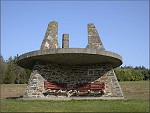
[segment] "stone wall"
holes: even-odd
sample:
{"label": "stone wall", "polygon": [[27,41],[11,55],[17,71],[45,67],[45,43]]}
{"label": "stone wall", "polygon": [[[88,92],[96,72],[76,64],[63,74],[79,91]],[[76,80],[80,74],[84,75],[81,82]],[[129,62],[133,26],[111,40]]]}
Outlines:
{"label": "stone wall", "polygon": [[24,97],[44,97],[43,93],[46,92],[43,85],[44,83],[44,81],[55,81],[59,83],[67,83],[67,88],[69,93],[69,90],[72,91],[72,89],[75,89],[77,83],[83,83],[100,82],[104,82],[105,84],[105,88],[104,95],[102,95],[100,96],[107,97],[123,97],[123,95],[120,87],[114,72],[112,69],[112,66],[109,64],[103,64],[87,65],[69,66],[60,65],[56,64],[47,64],[38,62],[34,67],[34,70],[29,81],[28,88],[27,86],[26,92]]}
{"label": "stone wall", "polygon": [[46,80],[51,81],[55,81],[59,83],[59,82],[62,83],[60,82],[67,83],[68,85],[67,89],[72,89],[74,88],[76,83],[79,82],[83,83],[86,82],[91,82],[98,81],[105,73],[111,69],[111,65],[105,64],[101,65],[95,64],[97,65],[93,65],[85,66],[87,65],[72,66],[68,66],[53,64],[47,64],[49,65],[42,64],[38,64],[34,66],[34,70],[38,70],[39,74],[43,76]]}

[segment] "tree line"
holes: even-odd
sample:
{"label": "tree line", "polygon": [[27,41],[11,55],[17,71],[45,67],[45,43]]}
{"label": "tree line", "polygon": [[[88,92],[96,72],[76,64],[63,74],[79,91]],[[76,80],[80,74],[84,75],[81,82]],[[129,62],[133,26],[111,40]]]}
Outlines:
{"label": "tree line", "polygon": [[[31,73],[31,70],[25,69],[19,66],[18,66],[16,62],[17,62],[18,54],[17,56],[11,57],[7,60],[5,61],[1,55],[0,58],[0,83],[3,84],[23,84],[28,83],[29,78]],[[134,67],[130,66],[125,66],[123,67],[119,67],[115,69],[114,70],[119,81],[136,81],[145,80],[149,80],[150,76],[150,69],[148,69],[143,66],[138,66]]]}
{"label": "tree line", "polygon": [[145,80],[149,80],[150,76],[150,69],[148,69],[143,66],[138,66],[134,67],[130,66],[125,66],[123,67],[119,67],[114,70],[116,74],[118,81],[138,81]]}
{"label": "tree line", "polygon": [[12,58],[13,57],[9,57],[9,59],[5,61],[1,55],[0,58],[0,83],[3,84],[23,84],[28,83],[29,78],[31,73],[31,70],[25,69],[19,66],[18,66],[16,62],[17,62],[18,55],[14,57]]}

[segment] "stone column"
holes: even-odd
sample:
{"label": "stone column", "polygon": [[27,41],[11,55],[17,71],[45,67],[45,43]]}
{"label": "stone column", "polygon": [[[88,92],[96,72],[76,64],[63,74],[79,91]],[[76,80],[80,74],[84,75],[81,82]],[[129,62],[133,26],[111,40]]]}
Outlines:
{"label": "stone column", "polygon": [[62,48],[69,48],[69,34],[63,34],[62,39]]}
{"label": "stone column", "polygon": [[93,23],[89,23],[91,24],[88,24],[88,46],[87,47],[92,49],[96,49],[105,50],[99,35],[96,29],[96,28]]}
{"label": "stone column", "polygon": [[52,49],[59,48],[58,41],[58,22],[53,21],[49,23],[47,29],[46,34],[45,32],[45,36],[42,42],[41,47],[40,49],[43,50],[48,49]]}
{"label": "stone column", "polygon": [[28,82],[28,85],[23,96],[25,98],[29,98],[32,97],[30,98],[35,97],[44,97],[43,93],[44,91],[44,83],[45,79],[39,74],[37,70],[35,70],[31,73],[30,78]]}

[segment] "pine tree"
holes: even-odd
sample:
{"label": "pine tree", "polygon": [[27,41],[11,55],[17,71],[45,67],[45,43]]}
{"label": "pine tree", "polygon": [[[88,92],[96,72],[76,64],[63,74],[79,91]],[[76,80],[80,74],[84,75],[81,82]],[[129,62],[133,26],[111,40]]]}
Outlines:
{"label": "pine tree", "polygon": [[15,68],[16,78],[14,82],[14,83],[19,84],[24,84],[28,82],[30,75],[31,71],[27,69],[21,67],[17,65],[18,55],[14,57],[14,62]]}
{"label": "pine tree", "polygon": [[16,71],[14,62],[12,58],[13,57],[10,57],[7,62],[6,67],[7,68],[6,71],[4,82],[4,83],[9,84],[10,83],[14,83],[15,79],[16,79],[16,75],[15,71]]}
{"label": "pine tree", "polygon": [[6,70],[6,65],[4,60],[1,54],[0,57],[0,83],[2,84],[4,82]]}

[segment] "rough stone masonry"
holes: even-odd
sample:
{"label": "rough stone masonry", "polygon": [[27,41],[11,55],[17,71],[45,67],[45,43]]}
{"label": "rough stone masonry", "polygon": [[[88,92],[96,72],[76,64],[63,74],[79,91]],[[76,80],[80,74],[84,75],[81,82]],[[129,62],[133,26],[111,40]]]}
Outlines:
{"label": "rough stone masonry", "polygon": [[19,56],[18,65],[19,65],[25,68],[32,69],[32,73],[31,73],[29,81],[23,97],[26,98],[43,98],[56,99],[60,98],[67,99],[89,99],[93,98],[98,99],[123,99],[124,97],[120,86],[116,77],[115,73],[113,69],[121,65],[122,64],[122,60],[121,56],[115,53],[107,51],[105,49],[100,38],[95,26],[92,23],[88,24],[88,43],[86,48],[69,48],[69,34],[63,34],[62,39],[62,48],[59,47],[58,40],[58,23],[54,21],[48,24],[48,27],[43,40],[40,50],[35,51],[23,54],[24,55]]}

